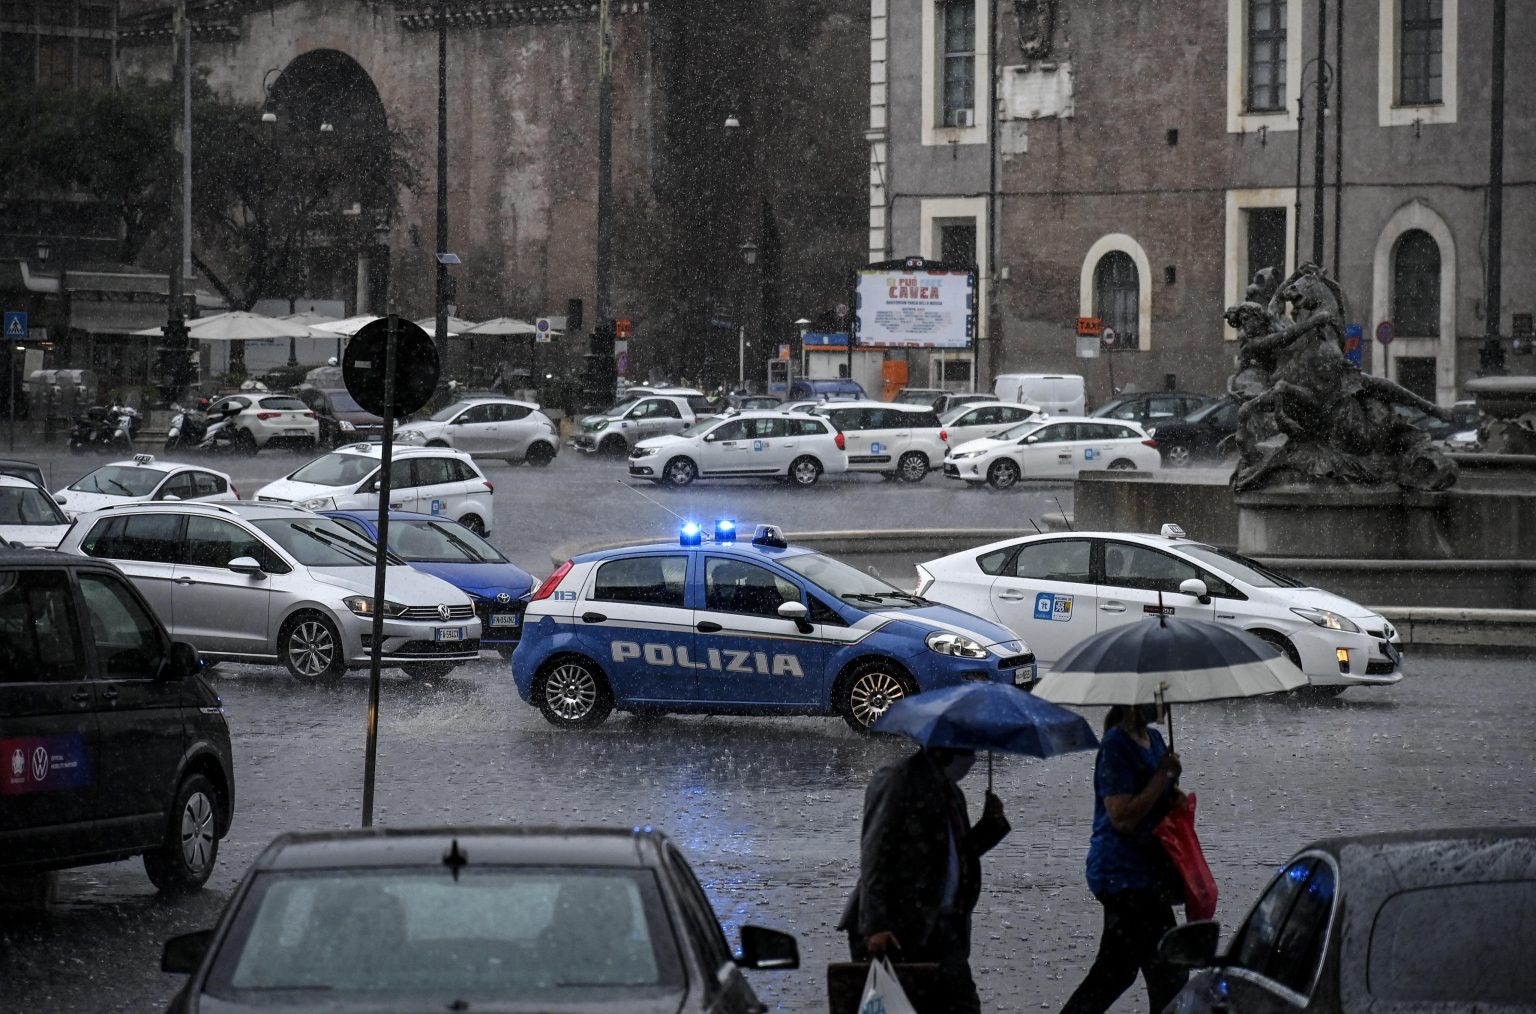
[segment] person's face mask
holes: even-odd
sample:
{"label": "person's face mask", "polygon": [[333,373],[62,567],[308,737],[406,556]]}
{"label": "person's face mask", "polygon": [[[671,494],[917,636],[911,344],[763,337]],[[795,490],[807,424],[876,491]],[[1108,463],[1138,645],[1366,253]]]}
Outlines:
{"label": "person's face mask", "polygon": [[947,772],[953,781],[958,782],[966,776],[975,764],[975,755],[971,753],[962,753],[955,756],[947,766]]}

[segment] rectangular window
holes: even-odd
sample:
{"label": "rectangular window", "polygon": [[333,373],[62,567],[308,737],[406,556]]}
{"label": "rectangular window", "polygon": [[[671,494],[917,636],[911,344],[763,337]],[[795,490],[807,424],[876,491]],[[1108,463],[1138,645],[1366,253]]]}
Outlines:
{"label": "rectangular window", "polygon": [[943,125],[949,127],[974,125],[975,111],[975,68],[976,10],[975,0],[943,0],[941,8],[943,48],[942,109]]}
{"label": "rectangular window", "polygon": [[78,43],[79,49],[79,87],[89,89],[105,89],[111,85],[112,75],[112,44],[110,40],[102,39],[80,39]]}
{"label": "rectangular window", "polygon": [[113,8],[109,5],[82,4],[79,10],[79,24],[81,28],[94,29],[111,29],[113,21]]}
{"label": "rectangular window", "polygon": [[0,21],[23,24],[35,24],[36,18],[36,6],[34,0],[0,0]]}
{"label": "rectangular window", "polygon": [[1246,210],[1247,222],[1247,278],[1251,279],[1254,273],[1266,267],[1273,268],[1283,278],[1286,259],[1287,210],[1282,207],[1260,207]]}
{"label": "rectangular window", "polygon": [[75,13],[74,4],[68,0],[45,0],[40,6],[40,19],[43,24],[70,27],[75,26]]}
{"label": "rectangular window", "polygon": [[1399,102],[1403,105],[1424,105],[1437,104],[1442,101],[1443,12],[1442,0],[1401,0],[1399,52]]}
{"label": "rectangular window", "polygon": [[684,604],[688,559],[684,556],[645,556],[609,561],[599,566],[591,596],[592,600],[634,603],[681,608]]}
{"label": "rectangular window", "polygon": [[73,67],[74,39],[62,36],[42,36],[40,40],[39,57],[39,84],[48,87],[63,89],[73,87],[74,82]]}
{"label": "rectangular window", "polygon": [[0,33],[0,81],[10,87],[32,86],[36,83],[35,54],[36,36],[11,32]]}
{"label": "rectangular window", "polygon": [[940,258],[944,263],[972,266],[977,263],[977,228],[974,220],[963,223],[940,225]]}
{"label": "rectangular window", "polygon": [[79,640],[71,589],[65,571],[17,570],[0,572],[0,682],[24,682],[79,679],[81,675]]}
{"label": "rectangular window", "polygon": [[1280,112],[1285,110],[1287,23],[1287,0],[1248,0],[1247,21],[1247,112]]}

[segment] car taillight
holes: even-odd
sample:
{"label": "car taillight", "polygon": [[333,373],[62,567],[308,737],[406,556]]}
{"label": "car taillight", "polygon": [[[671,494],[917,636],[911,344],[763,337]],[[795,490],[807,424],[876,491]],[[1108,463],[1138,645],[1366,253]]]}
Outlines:
{"label": "car taillight", "polygon": [[948,435],[946,430],[941,430],[940,435],[941,441],[947,443],[948,439]]}
{"label": "car taillight", "polygon": [[240,499],[241,495],[237,487],[231,482],[229,487],[235,499]]}
{"label": "car taillight", "polygon": [[482,479],[483,482],[488,492],[494,493],[494,486],[489,479]]}
{"label": "car taillight", "polygon": [[1158,447],[1156,439],[1149,438],[1142,441],[1143,445],[1154,448]]}
{"label": "car taillight", "polygon": [[547,598],[556,590],[560,583],[573,566],[573,561],[567,560],[546,579],[533,594],[530,601],[537,601]]}
{"label": "car taillight", "polygon": [[839,450],[846,450],[846,443],[844,434],[840,431],[835,434],[835,444]]}
{"label": "car taillight", "polygon": [[311,411],[307,411],[302,414],[307,418],[317,418],[316,412]]}
{"label": "car taillight", "polygon": [[255,415],[257,419],[264,421],[280,417],[284,413],[278,412],[260,412]]}

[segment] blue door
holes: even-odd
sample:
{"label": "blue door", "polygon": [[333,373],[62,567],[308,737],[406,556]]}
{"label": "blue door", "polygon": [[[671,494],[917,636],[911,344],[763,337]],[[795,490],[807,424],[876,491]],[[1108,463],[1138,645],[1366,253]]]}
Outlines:
{"label": "blue door", "polygon": [[598,565],[578,602],[574,616],[576,636],[584,652],[597,661],[608,676],[618,707],[637,701],[692,702],[697,690],[693,610],[686,605],[689,554],[654,553],[610,559]]}
{"label": "blue door", "polygon": [[765,711],[802,709],[823,703],[822,674],[825,658],[825,644],[813,624],[805,631],[796,621],[779,616],[777,610],[783,602],[807,602],[801,584],[774,570],[735,557],[707,555],[702,558],[702,572],[694,575],[700,608],[695,614],[699,701],[758,707]]}

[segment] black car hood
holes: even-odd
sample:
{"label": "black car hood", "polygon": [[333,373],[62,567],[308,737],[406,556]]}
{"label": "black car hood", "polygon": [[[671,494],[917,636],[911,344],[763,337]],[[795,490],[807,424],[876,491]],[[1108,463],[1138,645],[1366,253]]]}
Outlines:
{"label": "black car hood", "polygon": [[445,996],[437,1000],[413,1000],[379,997],[367,1002],[327,1001],[322,994],[308,994],[298,991],[278,993],[247,1002],[232,1002],[204,994],[194,1003],[171,1009],[199,1014],[345,1014],[440,1014],[457,1009],[472,1014],[679,1014],[686,994],[680,989],[663,996],[602,1002],[556,1003],[511,1000],[470,1001],[467,1007],[457,1008],[449,1007],[455,997]]}

